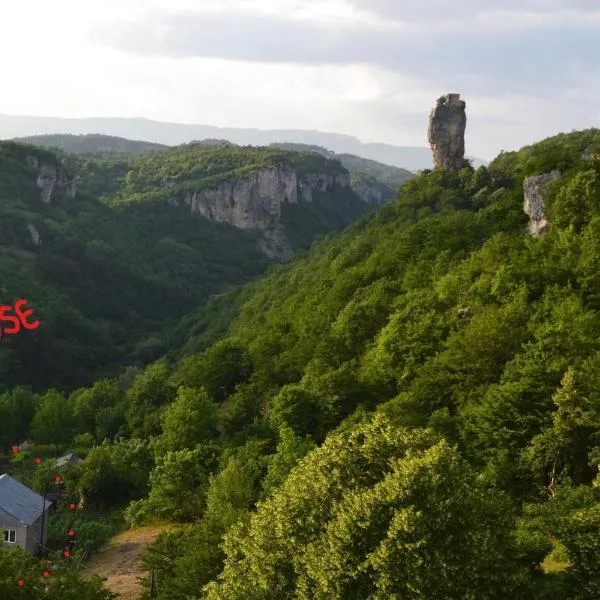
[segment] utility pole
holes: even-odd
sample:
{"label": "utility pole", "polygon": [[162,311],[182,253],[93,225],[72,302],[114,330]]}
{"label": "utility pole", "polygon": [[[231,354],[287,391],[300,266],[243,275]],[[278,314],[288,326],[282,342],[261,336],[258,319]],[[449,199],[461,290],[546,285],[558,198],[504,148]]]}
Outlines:
{"label": "utility pole", "polygon": [[151,581],[150,598],[154,598],[158,597],[155,582],[155,569],[153,568],[151,572]]}
{"label": "utility pole", "polygon": [[46,500],[48,494],[53,494],[55,500],[60,499],[61,491],[61,486],[63,482],[61,475],[56,475],[54,479],[55,491],[53,492],[49,487],[51,488],[48,483],[45,484],[43,494],[42,517],[41,527],[40,538],[38,545],[38,554],[44,547],[44,532],[45,522]]}

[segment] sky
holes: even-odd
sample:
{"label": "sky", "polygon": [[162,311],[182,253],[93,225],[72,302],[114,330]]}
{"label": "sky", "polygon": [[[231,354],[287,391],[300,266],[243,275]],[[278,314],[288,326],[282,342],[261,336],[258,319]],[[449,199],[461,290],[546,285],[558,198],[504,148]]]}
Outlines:
{"label": "sky", "polygon": [[0,6],[0,54],[2,61],[0,113],[64,117],[143,117],[162,121],[267,129],[309,129],[349,134],[368,142],[385,142],[403,146],[426,146],[427,116],[437,97],[448,92],[459,92],[467,104],[466,153],[490,160],[501,150],[512,150],[563,131],[600,126],[600,0],[107,0],[91,3],[84,0],[18,1],[12,0]]}

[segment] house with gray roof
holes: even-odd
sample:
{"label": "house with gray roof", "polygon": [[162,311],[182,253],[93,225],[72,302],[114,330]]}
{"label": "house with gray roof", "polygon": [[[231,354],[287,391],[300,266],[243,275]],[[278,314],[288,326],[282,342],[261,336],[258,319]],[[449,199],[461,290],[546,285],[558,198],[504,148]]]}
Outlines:
{"label": "house with gray roof", "polygon": [[[34,554],[38,553],[40,542],[45,545],[47,532],[48,511],[52,503],[42,497],[8,475],[0,475],[0,533],[4,537],[0,539],[0,549],[4,548],[19,547]],[[42,521],[44,530],[42,537]]]}

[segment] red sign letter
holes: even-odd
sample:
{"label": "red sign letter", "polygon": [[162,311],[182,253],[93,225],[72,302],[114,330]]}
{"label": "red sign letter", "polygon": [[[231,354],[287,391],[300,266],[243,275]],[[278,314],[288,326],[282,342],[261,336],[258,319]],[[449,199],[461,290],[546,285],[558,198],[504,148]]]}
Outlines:
{"label": "red sign letter", "polygon": [[40,324],[39,320],[29,323],[25,320],[29,315],[33,315],[33,309],[28,309],[24,311],[21,311],[21,306],[26,305],[28,300],[22,299],[15,302],[15,310],[23,326],[24,327],[29,330],[33,330],[38,328]]}
{"label": "red sign letter", "polygon": [[10,322],[14,324],[14,328],[6,328],[2,331],[7,334],[17,334],[21,327],[21,323],[17,317],[5,314],[7,310],[8,311],[12,311],[12,307],[8,305],[3,305],[5,306],[0,306],[0,321],[6,321]]}

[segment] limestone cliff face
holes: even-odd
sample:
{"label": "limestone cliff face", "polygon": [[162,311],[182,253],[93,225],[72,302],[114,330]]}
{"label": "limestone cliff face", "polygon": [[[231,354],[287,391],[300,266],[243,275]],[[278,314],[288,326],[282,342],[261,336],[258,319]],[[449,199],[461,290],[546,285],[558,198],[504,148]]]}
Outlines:
{"label": "limestone cliff face", "polygon": [[448,94],[438,100],[436,107],[431,111],[429,119],[428,139],[433,155],[434,165],[449,171],[457,171],[462,167],[465,153],[464,135],[466,127],[466,115],[465,111],[466,103],[460,100],[460,94]]}
{"label": "limestone cliff face", "polygon": [[302,200],[312,203],[314,191],[318,191],[322,192],[331,191],[335,188],[350,188],[350,176],[347,174],[338,174],[334,175],[319,173],[315,173],[302,176],[298,178],[298,185]]}
{"label": "limestone cliff face", "polygon": [[[194,213],[198,213],[216,222],[226,223],[245,230],[257,230],[261,232],[261,237],[258,243],[259,249],[269,257],[287,260],[292,257],[292,250],[287,239],[284,226],[280,223],[283,203],[313,202],[314,192],[327,192],[339,188],[350,188],[350,176],[346,173],[331,174],[321,173],[311,173],[299,175],[293,168],[269,168],[259,169],[243,177],[218,184],[215,188],[186,193],[185,201]],[[171,201],[177,203],[176,198]]]}
{"label": "limestone cliff face", "polygon": [[559,179],[561,176],[560,171],[554,169],[553,171],[535,176],[526,177],[523,184],[524,190],[524,212],[528,215],[530,219],[527,230],[529,234],[536,236],[544,233],[548,224],[546,214],[546,208],[543,195],[545,186],[550,182]]}
{"label": "limestone cliff face", "polygon": [[50,203],[53,199],[57,192],[64,193],[67,197],[74,198],[76,194],[76,187],[72,178],[60,164],[40,160],[34,156],[27,156],[27,163],[33,168],[37,170],[38,174],[36,183],[40,190],[40,200],[45,203]]}
{"label": "limestone cliff face", "polygon": [[186,196],[186,202],[191,205],[191,210],[217,222],[228,223],[241,229],[267,229],[278,221],[281,215],[282,202],[297,203],[299,187],[296,171],[273,168],[257,170],[242,178],[221,183],[216,188],[190,193]]}
{"label": "limestone cliff face", "polygon": [[377,206],[381,205],[393,199],[396,195],[396,190],[380,182],[370,180],[356,179],[351,181],[350,186],[352,190],[361,200],[367,204]]}

